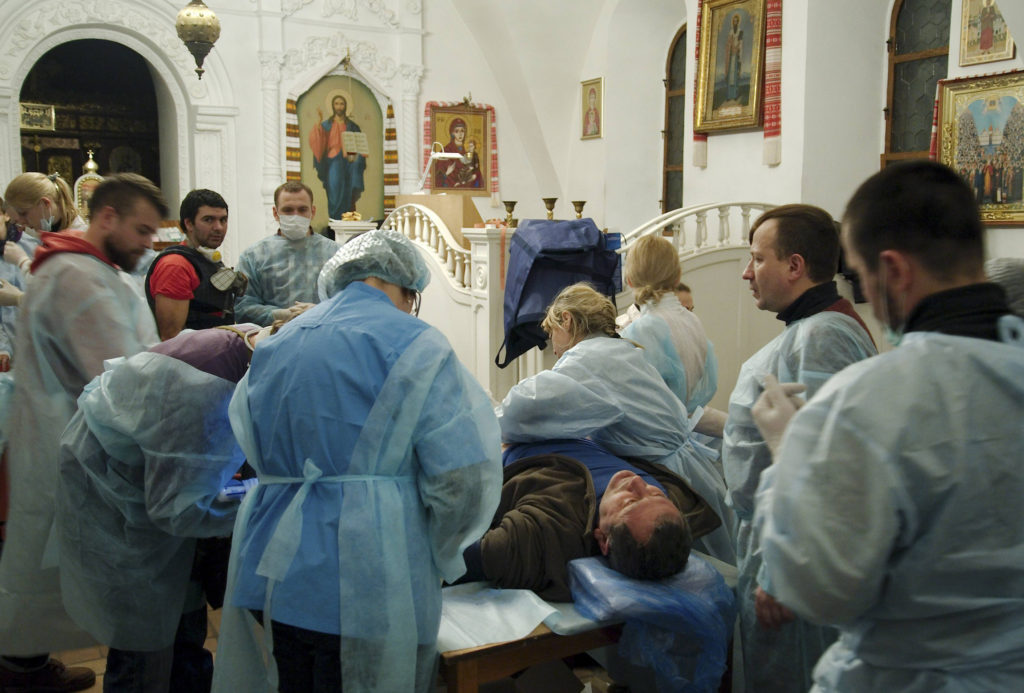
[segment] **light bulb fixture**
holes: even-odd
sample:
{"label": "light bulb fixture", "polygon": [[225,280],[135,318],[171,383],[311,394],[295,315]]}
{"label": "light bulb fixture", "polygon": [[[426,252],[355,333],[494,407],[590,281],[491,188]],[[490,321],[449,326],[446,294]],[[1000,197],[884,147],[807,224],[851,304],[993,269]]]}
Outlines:
{"label": "light bulb fixture", "polygon": [[424,186],[434,161],[439,160],[463,160],[464,164],[469,162],[462,154],[455,152],[445,152],[440,142],[434,142],[431,148],[431,154],[426,164],[417,189],[417,193],[424,192]]}
{"label": "light bulb fixture", "polygon": [[176,28],[177,34],[194,58],[196,63],[196,73],[201,81],[204,72],[203,63],[220,34],[220,22],[214,12],[208,8],[202,0],[191,0],[188,5],[179,11],[176,21]]}

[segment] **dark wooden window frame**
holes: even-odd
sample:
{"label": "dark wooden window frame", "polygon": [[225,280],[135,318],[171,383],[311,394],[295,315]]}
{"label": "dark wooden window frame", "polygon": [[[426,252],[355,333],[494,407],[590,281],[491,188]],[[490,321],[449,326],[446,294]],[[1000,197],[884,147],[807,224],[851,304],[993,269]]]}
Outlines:
{"label": "dark wooden window frame", "polygon": [[894,99],[896,65],[912,61],[948,55],[949,51],[948,39],[944,47],[897,55],[896,48],[897,22],[905,0],[896,0],[893,6],[889,28],[889,36],[886,42],[888,57],[888,77],[886,106],[884,110],[885,128],[885,149],[880,158],[880,167],[883,168],[889,163],[902,160],[926,158],[930,155],[928,151],[891,152],[893,97]]}

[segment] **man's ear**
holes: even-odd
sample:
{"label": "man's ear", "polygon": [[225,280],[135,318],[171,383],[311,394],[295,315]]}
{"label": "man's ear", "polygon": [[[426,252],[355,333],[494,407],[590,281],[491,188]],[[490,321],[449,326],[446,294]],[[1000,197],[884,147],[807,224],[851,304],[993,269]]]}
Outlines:
{"label": "man's ear", "polygon": [[788,264],[788,270],[790,277],[794,282],[807,275],[807,270],[805,258],[801,255],[797,253],[789,255]]}
{"label": "man's ear", "polygon": [[593,531],[594,538],[598,543],[602,555],[607,555],[609,548],[609,537],[600,527],[596,527]]}
{"label": "man's ear", "polygon": [[884,281],[886,286],[899,293],[906,293],[914,280],[914,266],[902,251],[891,249],[880,251],[879,256],[878,273],[885,273]]}

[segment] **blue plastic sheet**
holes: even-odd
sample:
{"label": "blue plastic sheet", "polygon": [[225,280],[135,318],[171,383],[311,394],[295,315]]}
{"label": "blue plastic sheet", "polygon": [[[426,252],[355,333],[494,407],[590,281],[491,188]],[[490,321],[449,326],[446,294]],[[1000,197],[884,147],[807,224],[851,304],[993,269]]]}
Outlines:
{"label": "blue plastic sheet", "polygon": [[653,669],[660,692],[709,692],[717,690],[726,666],[727,653],[735,617],[734,596],[719,573],[708,562],[691,555],[684,570],[672,577],[657,581],[644,581],[631,579],[611,569],[604,558],[596,557],[573,560],[569,565],[571,591],[577,609],[582,615],[597,621],[624,620],[623,636],[619,643],[619,654],[635,665]]}

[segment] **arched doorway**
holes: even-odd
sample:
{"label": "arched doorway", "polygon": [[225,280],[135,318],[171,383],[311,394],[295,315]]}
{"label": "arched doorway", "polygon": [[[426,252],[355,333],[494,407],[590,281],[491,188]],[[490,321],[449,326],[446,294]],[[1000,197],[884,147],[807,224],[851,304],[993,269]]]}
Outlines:
{"label": "arched doorway", "polygon": [[81,39],[60,44],[46,52],[31,68],[21,87],[20,102],[53,107],[52,129],[21,128],[22,171],[57,172],[71,182],[80,175],[89,151],[93,152],[101,174],[120,172],[137,172],[160,184],[159,114],[155,87],[148,64],[142,56],[120,43],[97,39]]}

